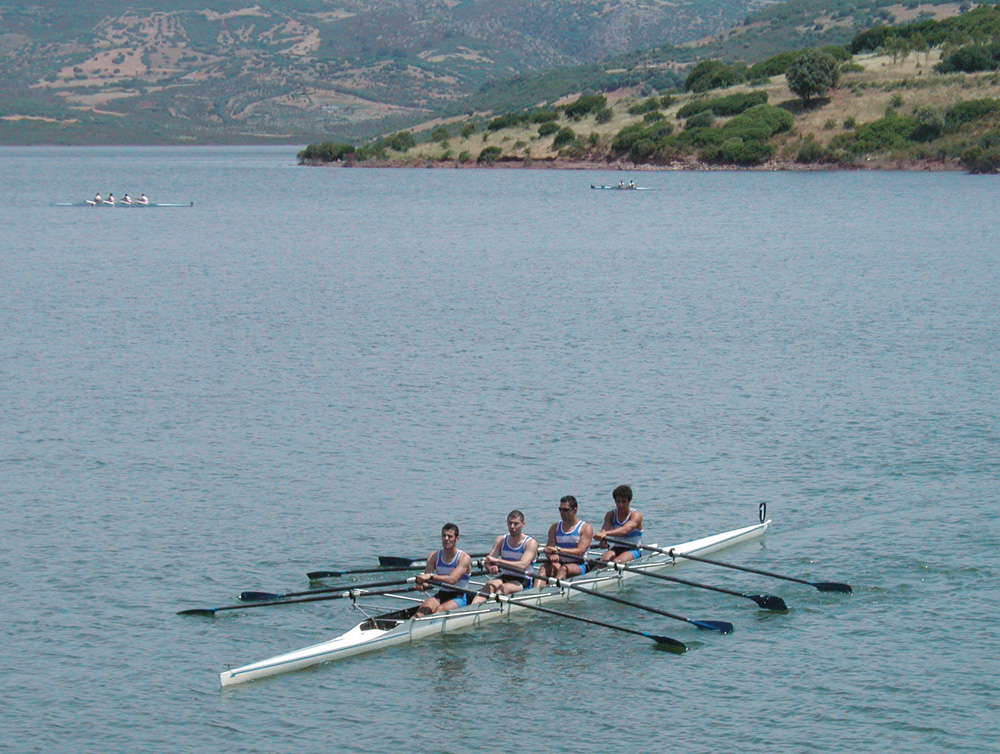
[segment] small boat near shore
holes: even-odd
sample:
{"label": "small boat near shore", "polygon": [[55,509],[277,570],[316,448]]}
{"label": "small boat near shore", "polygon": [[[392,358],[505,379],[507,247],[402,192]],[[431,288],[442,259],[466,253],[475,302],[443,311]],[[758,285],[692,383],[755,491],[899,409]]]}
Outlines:
{"label": "small boat near shore", "polygon": [[[589,591],[620,588],[627,582],[642,576],[644,572],[653,573],[692,563],[693,561],[664,554],[650,554],[630,562],[627,569],[608,569],[582,575],[566,581],[570,586],[554,586],[528,589],[499,601],[467,606],[450,611],[414,618],[415,606],[373,616],[336,638],[226,671],[220,674],[220,683],[224,687],[289,672],[435,636],[471,628],[533,608],[545,611],[542,604],[578,598]],[[669,548],[679,556],[684,554],[703,555],[715,552],[762,537],[771,523],[762,513],[760,523],[675,545]],[[359,590],[358,596],[364,596],[364,590]]]}

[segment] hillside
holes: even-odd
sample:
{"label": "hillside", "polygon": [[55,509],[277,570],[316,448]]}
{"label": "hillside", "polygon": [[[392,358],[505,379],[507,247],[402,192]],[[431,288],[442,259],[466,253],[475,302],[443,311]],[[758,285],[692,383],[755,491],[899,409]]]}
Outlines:
{"label": "hillside", "polygon": [[233,143],[267,140],[300,143],[323,137],[361,138],[422,119],[494,82],[527,73],[590,64],[612,56],[665,44],[680,43],[724,30],[768,0],[352,0],[280,0],[252,4],[238,0],[171,0],[153,5],[126,5],[108,0],[53,4],[7,0],[0,9],[0,143]]}
{"label": "hillside", "polygon": [[[652,92],[642,87],[628,87],[596,94],[579,94],[542,106],[498,114],[479,113],[437,121],[354,148],[332,143],[312,145],[299,156],[303,162],[324,162],[453,166],[493,165],[642,168],[909,167],[997,172],[1000,160],[1000,8],[985,6],[960,15],[925,12],[915,5],[912,22],[892,27],[878,26],[854,36],[849,45],[855,56],[842,46],[783,52],[752,64],[706,60],[689,70],[685,91]],[[804,61],[822,61],[832,80],[813,92],[802,93]]]}

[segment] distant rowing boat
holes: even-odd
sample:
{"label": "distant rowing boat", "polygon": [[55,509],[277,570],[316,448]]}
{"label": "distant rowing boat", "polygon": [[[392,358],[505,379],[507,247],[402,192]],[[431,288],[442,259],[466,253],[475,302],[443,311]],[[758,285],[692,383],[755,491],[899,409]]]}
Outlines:
{"label": "distant rowing boat", "polygon": [[597,190],[617,190],[622,191],[645,190],[653,190],[652,188],[636,186],[622,185],[599,185],[591,184],[591,188]]}
{"label": "distant rowing boat", "polygon": [[[545,588],[535,588],[516,593],[512,597],[501,602],[489,602],[416,618],[412,617],[415,608],[403,609],[372,617],[340,636],[328,641],[223,672],[220,676],[221,685],[225,687],[345,658],[387,647],[472,627],[529,609],[533,605],[579,597],[581,592],[557,586]],[[601,571],[576,577],[570,581],[587,589],[604,589],[616,587],[641,575],[637,571],[655,572],[680,566],[692,562],[663,555],[648,555],[631,562],[627,571]],[[678,554],[704,555],[763,536],[771,521],[761,523],[676,545],[672,548]]]}
{"label": "distant rowing boat", "polygon": [[186,203],[154,202],[142,203],[134,202],[130,203],[118,202],[113,203],[103,202],[98,204],[91,200],[80,202],[61,202],[55,203],[51,206],[68,207],[95,207],[118,208],[138,208],[161,207],[193,207],[193,201]]}

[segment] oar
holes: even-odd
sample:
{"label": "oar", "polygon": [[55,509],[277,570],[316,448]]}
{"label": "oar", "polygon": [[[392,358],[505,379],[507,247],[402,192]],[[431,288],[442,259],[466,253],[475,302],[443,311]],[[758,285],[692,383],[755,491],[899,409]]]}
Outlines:
{"label": "oar", "polygon": [[345,585],[341,586],[280,594],[260,591],[244,591],[240,593],[238,598],[242,601],[267,601],[306,596],[311,596],[326,593],[337,593],[344,592],[350,589],[354,590],[411,584],[415,582],[415,576],[408,579],[395,581],[378,581]]}
{"label": "oar", "polygon": [[[670,637],[655,634],[576,615],[533,604],[523,600],[514,600],[510,595],[491,594],[489,598],[499,603],[504,603],[538,611],[552,615],[603,627],[622,632],[645,637],[654,641],[659,648],[679,654],[685,652],[687,647],[684,643]],[[460,588],[456,591],[463,591],[471,595],[475,595],[479,593],[469,589]],[[453,585],[447,588],[457,590]]]}
{"label": "oar", "polygon": [[757,595],[744,593],[652,572],[613,561],[602,561],[595,559],[581,559],[590,564],[613,567],[616,571],[636,573],[667,581],[727,594],[752,600],[759,606],[764,609],[775,611],[787,612],[788,608],[783,599],[774,595],[761,594]]}
{"label": "oar", "polygon": [[396,571],[411,570],[424,568],[426,564],[426,558],[425,560],[415,563],[409,560],[404,564],[400,564],[395,566],[344,570],[336,570],[314,571],[307,573],[307,577],[311,580],[316,580],[346,576],[365,574],[384,573]]}
{"label": "oar", "polygon": [[[343,592],[349,588],[353,590],[410,584],[415,583],[415,576],[404,580],[392,581],[375,581],[361,584],[355,583],[347,585],[280,594],[257,591],[245,591],[240,593],[239,597],[240,601],[257,601],[283,599],[292,597],[305,596],[327,593]],[[471,572],[470,575],[474,576],[483,575],[485,571],[480,570]]]}
{"label": "oar", "polygon": [[[644,549],[668,555],[674,558],[683,558],[711,564],[793,582],[809,585],[820,591],[849,593],[853,591],[851,585],[835,582],[811,582],[806,580],[742,566],[740,566],[698,556],[677,552],[673,547],[669,550],[648,546],[640,546]],[[610,538],[606,540],[618,544],[630,544]]]}
{"label": "oar", "polygon": [[370,591],[355,589],[347,590],[337,594],[296,599],[260,602],[252,604],[245,604],[208,608],[195,608],[178,611],[177,615],[192,615],[212,617],[218,612],[222,611],[246,609],[305,603],[346,598],[353,598],[361,594],[368,596],[375,596],[387,594],[397,594],[416,590],[415,586],[400,590]]}
{"label": "oar", "polygon": [[[397,556],[391,555],[380,555],[378,558],[380,566],[396,568],[423,567],[426,562],[426,558]],[[469,554],[472,559],[485,558],[489,553]],[[388,570],[388,568],[382,568],[381,570]],[[353,571],[356,573],[365,571]]]}
{"label": "oar", "polygon": [[[653,607],[630,601],[581,586],[572,582],[556,578],[547,578],[546,582],[550,585],[554,584],[559,587],[578,591],[582,593],[602,598],[614,602],[692,624],[704,630],[715,630],[725,633],[730,633],[735,629],[732,623],[721,621],[710,621],[689,619],[682,616]],[[505,570],[509,570],[527,574],[520,569],[505,566]]]}

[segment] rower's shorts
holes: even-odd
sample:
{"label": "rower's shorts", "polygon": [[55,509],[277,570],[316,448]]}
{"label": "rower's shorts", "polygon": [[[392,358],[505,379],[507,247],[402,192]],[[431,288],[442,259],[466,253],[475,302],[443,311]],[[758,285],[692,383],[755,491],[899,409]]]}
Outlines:
{"label": "rower's shorts", "polygon": [[520,584],[524,590],[532,587],[533,580],[533,576],[525,576],[510,574],[501,574],[500,577],[502,583],[513,583]]}
{"label": "rower's shorts", "polygon": [[440,590],[433,596],[442,604],[449,601],[454,601],[457,607],[463,607],[469,604],[469,595],[464,592]]}
{"label": "rower's shorts", "polygon": [[614,547],[613,551],[616,557],[624,553],[631,553],[633,559],[638,559],[641,555],[641,549],[632,549],[628,547]]}

